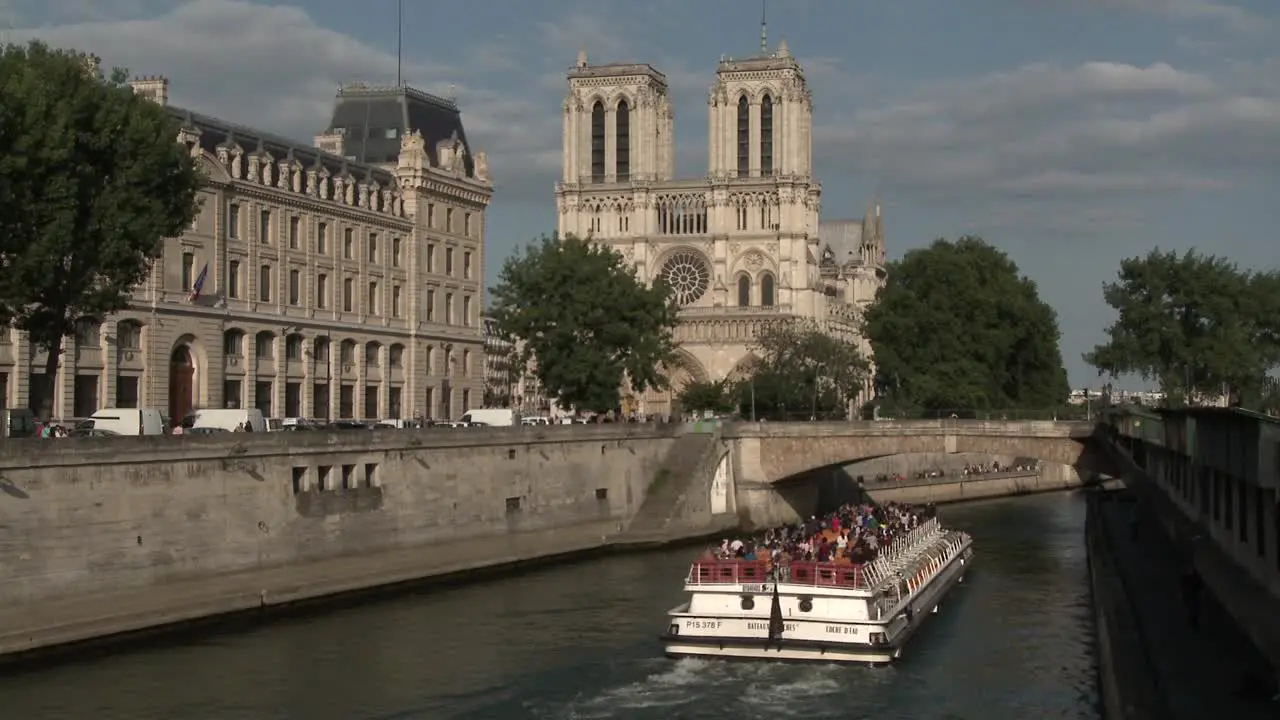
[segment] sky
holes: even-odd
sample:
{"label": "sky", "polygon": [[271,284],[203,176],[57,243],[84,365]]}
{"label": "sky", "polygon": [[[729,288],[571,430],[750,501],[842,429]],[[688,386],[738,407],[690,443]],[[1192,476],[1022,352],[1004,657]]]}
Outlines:
{"label": "sky", "polygon": [[[1246,268],[1273,269],[1280,258],[1280,2],[1260,0],[768,0],[770,46],[783,37],[805,69],[815,100],[814,167],[823,185],[823,218],[859,217],[874,196],[882,201],[890,257],[944,238],[976,233],[1009,254],[1059,314],[1064,359],[1074,387],[1098,386],[1100,380],[1080,357],[1101,340],[1114,315],[1102,299],[1102,285],[1114,277],[1120,261],[1156,248],[1195,249],[1228,257]],[[457,97],[473,149],[486,151],[495,184],[487,235],[489,282],[512,250],[555,228],[553,186],[560,172],[561,111],[567,69],[584,48],[592,62],[645,61],[667,74],[674,100],[679,174],[690,178],[706,174],[707,92],[719,57],[758,52],[761,6],[758,0],[593,0],[471,0],[463,2],[404,1],[403,78],[414,87]],[[257,0],[0,0],[0,39],[18,42],[33,38],[98,54],[106,65],[170,77],[172,103],[306,141],[326,126],[336,88],[346,82],[395,83],[397,0]]]}

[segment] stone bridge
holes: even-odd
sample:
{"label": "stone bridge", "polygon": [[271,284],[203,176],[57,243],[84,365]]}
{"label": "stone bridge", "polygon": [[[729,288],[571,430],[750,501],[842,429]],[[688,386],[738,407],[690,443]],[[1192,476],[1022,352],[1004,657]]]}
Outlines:
{"label": "stone bridge", "polygon": [[743,526],[763,527],[793,522],[819,508],[862,498],[862,489],[843,467],[868,459],[905,454],[968,454],[1010,458],[1028,458],[1040,461],[1040,485],[1046,488],[1076,486],[1101,474],[1113,475],[1107,455],[1095,444],[1093,423],[1044,421],[943,420],[809,423],[737,423],[724,426],[720,434],[724,446],[709,487],[730,486],[733,508]]}
{"label": "stone bridge", "polygon": [[1034,458],[1046,463],[1054,463],[1092,471],[1102,470],[1103,457],[1092,444],[1093,424],[1085,422],[947,420],[802,423],[743,423],[726,426],[723,437],[734,445],[737,480],[776,483],[825,468],[844,466],[860,460],[890,455],[924,453],[963,453]]}

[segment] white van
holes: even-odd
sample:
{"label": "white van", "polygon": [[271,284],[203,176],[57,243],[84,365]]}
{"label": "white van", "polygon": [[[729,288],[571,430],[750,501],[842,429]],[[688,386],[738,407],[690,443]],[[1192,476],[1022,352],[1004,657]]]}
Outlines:
{"label": "white van", "polygon": [[192,415],[183,421],[183,426],[193,428],[211,428],[231,432],[241,431],[248,427],[250,432],[268,432],[268,426],[261,411],[255,408],[245,409],[204,409],[195,411]]}
{"label": "white van", "polygon": [[94,412],[88,420],[92,429],[106,431],[124,436],[163,435],[165,431],[163,418],[156,408],[106,408]]}
{"label": "white van", "polygon": [[494,427],[512,427],[520,424],[520,415],[517,411],[507,408],[486,408],[470,410],[460,418],[458,422]]}

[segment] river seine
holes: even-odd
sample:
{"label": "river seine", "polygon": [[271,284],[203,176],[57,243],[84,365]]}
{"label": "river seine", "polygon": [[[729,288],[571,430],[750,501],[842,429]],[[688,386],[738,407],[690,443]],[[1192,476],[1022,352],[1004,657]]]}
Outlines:
{"label": "river seine", "polygon": [[718,718],[874,718],[878,720],[986,720],[1040,718],[1098,718],[1093,636],[1083,539],[1084,498],[1065,493],[944,507],[943,520],[976,536],[977,566],[913,640],[899,664],[886,668],[758,664],[664,659],[656,636],[666,627],[664,612],[681,600],[680,582],[694,549],[598,559],[460,587],[372,601],[358,607],[274,622],[256,628],[121,653],[0,678],[4,717],[49,720],[266,720],[297,718],[341,720],[651,718],[692,720]]}

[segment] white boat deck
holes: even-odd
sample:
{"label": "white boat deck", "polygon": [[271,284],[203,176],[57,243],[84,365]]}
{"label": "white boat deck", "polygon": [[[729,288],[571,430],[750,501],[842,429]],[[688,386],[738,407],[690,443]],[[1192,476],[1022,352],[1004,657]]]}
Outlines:
{"label": "white boat deck", "polygon": [[972,540],[964,533],[946,530],[933,518],[883,549],[875,560],[867,564],[795,562],[774,568],[769,561],[695,561],[684,585],[691,599],[670,611],[671,623],[663,638],[668,655],[687,655],[883,663],[898,657],[905,642],[952,587],[961,580],[972,557]]}

